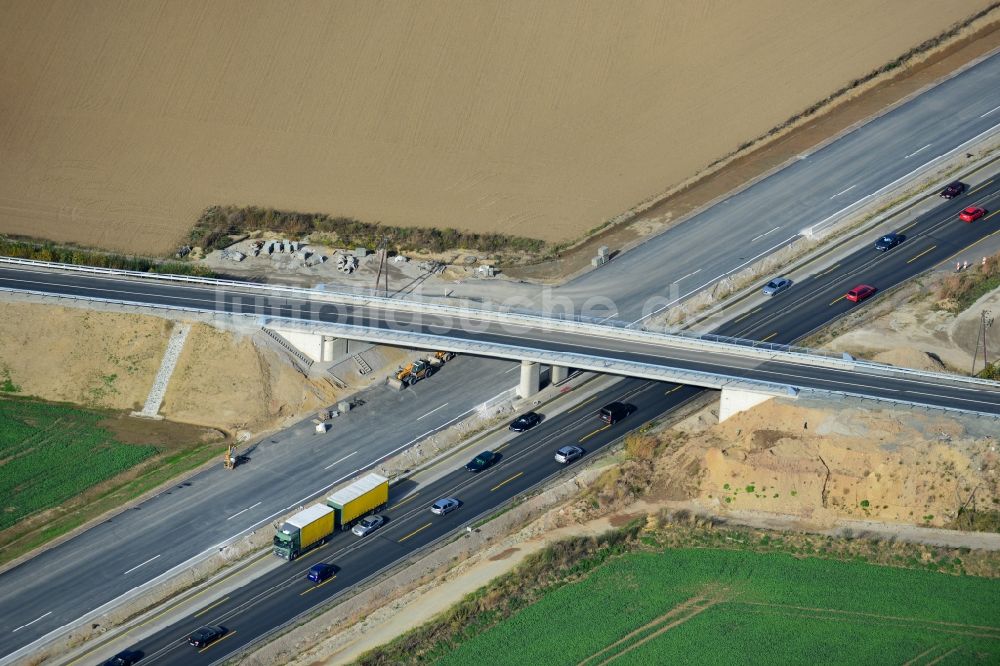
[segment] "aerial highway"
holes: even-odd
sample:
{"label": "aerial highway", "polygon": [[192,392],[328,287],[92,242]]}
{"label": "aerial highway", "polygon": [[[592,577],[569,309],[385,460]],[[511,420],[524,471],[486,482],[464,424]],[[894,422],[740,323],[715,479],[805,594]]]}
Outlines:
{"label": "aerial highway", "polygon": [[[322,451],[327,465],[296,465],[307,424],[300,424],[262,443],[252,464],[228,477],[214,468],[193,477],[184,484],[98,527],[108,531],[83,534],[0,576],[0,654],[7,654],[165,571],[183,564],[187,558],[256,525],[262,518],[290,506],[301,497],[265,495],[260,505],[231,520],[205,522],[205,517],[232,509],[233,515],[257,503],[260,492],[285,487],[267,481],[293,478],[318,490],[331,481],[330,471],[352,472],[366,463],[358,454],[344,463],[357,461],[357,466],[332,464],[359,449],[342,440]],[[716,261],[728,271],[748,260],[747,249],[768,249],[761,241],[775,237],[769,221],[794,204],[794,220],[810,224],[823,219],[825,200],[844,206],[862,187],[851,174],[864,175],[864,183],[890,183],[897,178],[898,159],[913,161],[942,147],[939,142],[910,158],[895,153],[901,136],[920,149],[922,138],[946,131],[956,146],[982,132],[981,125],[999,115],[988,104],[998,94],[994,85],[983,86],[981,71],[995,80],[996,56],[878,119],[878,124],[916,110],[930,118],[911,128],[907,122],[872,133],[872,123],[807,156],[803,161],[821,172],[809,172],[806,185],[784,181],[780,171],[657,239],[620,258],[570,286],[583,295],[626,286],[621,293],[619,318],[642,312],[644,284],[660,296],[662,287]],[[856,306],[841,299],[854,282],[869,282],[882,289],[945,258],[949,253],[997,229],[997,216],[974,225],[960,225],[953,216],[968,198],[943,205],[905,230],[907,241],[884,256],[863,248],[846,264],[797,282],[790,290],[718,332],[787,343],[832,317]],[[359,430],[372,430],[372,441],[385,441],[385,452],[407,443],[412,437],[387,438],[390,429],[383,414],[392,414],[392,425],[408,423],[446,402],[449,406],[421,421],[429,430],[447,423],[504,386],[490,386],[478,395],[469,376],[494,376],[499,384],[515,382],[511,364],[481,359],[460,359],[452,376],[418,385],[416,391],[399,399],[413,406],[407,411],[395,403],[382,405],[371,398],[370,406],[384,411],[381,419],[365,421],[373,411],[363,409],[352,415]],[[4,269],[1,286],[47,290],[44,274]],[[974,100],[980,114],[967,125],[955,120],[954,98]],[[672,406],[685,390],[677,390],[660,403],[644,403],[639,418],[647,419]],[[702,225],[702,221],[723,213],[721,208],[739,210],[739,223],[717,228]],[[148,525],[150,534],[134,540],[134,550],[121,551],[122,536],[140,534],[137,525]],[[107,286],[92,282],[57,288],[94,289],[108,298]],[[268,471],[263,477],[250,477],[257,462],[267,462]],[[977,198],[997,195],[994,183],[969,197]],[[857,160],[868,155],[878,158],[859,174]],[[593,437],[587,443],[589,452],[616,429]],[[612,271],[644,276],[642,280],[622,277],[615,286]],[[835,146],[846,141],[858,142],[847,155]],[[107,572],[107,561],[128,565]],[[202,532],[189,528],[193,523],[207,526]],[[627,380],[626,386],[643,385],[642,380]],[[829,167],[819,160],[838,159]],[[916,396],[927,387],[914,386]],[[140,565],[124,577],[124,570]],[[170,534],[185,538],[171,541]]]}
{"label": "aerial highway", "polygon": [[[634,427],[660,416],[698,393],[698,389],[631,378],[583,408],[555,416],[517,439],[489,474],[470,477],[456,461],[454,472],[424,484],[404,486],[406,494],[396,494],[387,511],[391,523],[373,539],[338,538],[316,555],[269,574],[229,596],[225,602],[207,612],[195,606],[184,620],[133,646],[148,655],[149,663],[178,663],[203,657],[208,664],[264,636],[268,630],[325,601],[465,522],[466,518],[489,511],[562,468],[550,463],[555,447],[579,443],[590,456]],[[790,342],[813,330],[819,322],[833,320],[856,306],[844,300],[843,293],[857,282],[869,282],[883,290],[927,268],[998,228],[959,223],[950,203],[908,221],[900,229],[906,240],[885,253],[876,252],[868,243],[841,257],[835,266],[818,265],[813,274],[797,280],[789,289],[752,307],[718,330],[722,333]],[[339,462],[358,447],[345,445],[342,437],[335,437],[328,447],[310,449],[328,470],[319,473],[332,480],[363,466]],[[239,511],[240,503],[225,496],[238,488],[227,476],[223,487],[214,479],[226,473],[210,469],[190,481],[205,494],[191,509],[208,504],[210,495],[219,494],[228,510]],[[235,630],[224,642],[197,654],[183,640],[198,624],[221,624]],[[607,429],[593,416],[597,405],[616,399],[627,401],[639,408],[633,418]],[[18,617],[42,611],[48,582],[25,570],[21,579],[25,589],[16,601],[33,610]],[[305,565],[328,560],[341,567],[336,579],[313,591],[304,577]],[[441,518],[426,512],[430,501],[453,493],[463,501],[462,510]],[[403,395],[376,391],[363,411],[381,411],[384,396]],[[1000,183],[988,183],[968,196],[988,196]],[[270,468],[288,470],[288,461],[265,460]],[[286,442],[273,450],[294,456],[295,450]],[[160,551],[153,549],[132,556],[137,562]],[[286,471],[281,478],[305,478],[307,473]],[[85,576],[73,576],[77,586],[86,586]],[[418,384],[415,388],[432,387],[438,380]],[[269,507],[260,506],[262,516],[274,513]],[[509,371],[497,365],[494,377]],[[421,401],[421,409],[431,410],[434,405]],[[122,519],[142,520],[128,512]],[[392,535],[396,537],[392,547],[385,546]],[[105,576],[106,585],[114,581],[114,576]],[[190,533],[186,523],[176,528]],[[74,570],[88,566],[84,560]],[[243,485],[255,485],[242,477]],[[2,576],[0,586],[8,590]],[[320,487],[320,478],[311,482]]]}
{"label": "aerial highway", "polygon": [[[180,620],[132,646],[152,664],[215,663],[266,637],[269,632],[323,604],[430,543],[452,533],[476,517],[489,514],[510,499],[563,471],[551,458],[557,448],[569,444],[582,446],[590,457],[631,430],[668,412],[701,392],[694,387],[628,378],[600,397],[580,407],[552,417],[503,448],[501,461],[487,472],[472,476],[462,469],[463,458],[456,456],[445,463],[449,473],[423,481],[419,475],[392,499],[386,514],[389,524],[363,540],[348,534],[336,538],[315,554],[274,571],[228,595],[219,606],[207,601],[184,610]],[[952,206],[947,205],[905,223],[905,241],[883,254],[867,244],[842,257],[834,266],[817,266],[814,274],[796,281],[789,289],[751,308],[720,328],[720,333],[760,338],[768,337],[790,342],[813,330],[818,322],[834,320],[854,307],[842,295],[857,282],[869,282],[884,289],[920,272],[981,238],[988,230],[956,221]],[[593,413],[601,403],[618,400],[634,405],[638,410],[622,423],[607,427]],[[186,636],[200,625],[221,625],[229,631],[223,641],[197,651],[186,643]],[[318,585],[304,579],[310,565],[320,561],[332,563],[339,569],[336,578]],[[428,510],[430,502],[450,495],[463,501],[460,509],[445,516],[432,516]],[[992,183],[979,192],[991,191]]]}

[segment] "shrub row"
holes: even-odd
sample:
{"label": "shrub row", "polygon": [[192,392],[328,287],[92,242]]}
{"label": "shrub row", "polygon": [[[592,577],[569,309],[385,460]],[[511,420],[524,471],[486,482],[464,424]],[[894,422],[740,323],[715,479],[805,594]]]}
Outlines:
{"label": "shrub row", "polygon": [[465,232],[450,228],[400,227],[364,222],[352,218],[331,216],[318,213],[302,213],[255,207],[213,206],[204,211],[190,234],[190,243],[208,249],[221,249],[231,242],[230,236],[255,231],[271,231],[295,239],[314,232],[334,235],[338,243],[345,247],[365,247],[373,250],[386,235],[395,250],[424,250],[438,252],[461,248],[488,253],[508,251],[540,252],[546,247],[543,240],[493,233],[484,234]]}
{"label": "shrub row", "polygon": [[0,255],[17,258],[132,271],[192,275],[202,277],[213,277],[213,273],[205,268],[191,264],[178,262],[161,262],[150,258],[110,253],[103,253],[77,248],[57,246],[51,243],[8,239],[0,238]]}

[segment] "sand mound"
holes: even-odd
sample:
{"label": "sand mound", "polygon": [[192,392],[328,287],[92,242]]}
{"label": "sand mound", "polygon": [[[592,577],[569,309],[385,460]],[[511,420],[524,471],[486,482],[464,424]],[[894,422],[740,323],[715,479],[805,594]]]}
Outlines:
{"label": "sand mound", "polygon": [[920,370],[940,372],[946,370],[943,362],[932,353],[910,348],[895,348],[875,355],[872,360],[881,363]]}
{"label": "sand mound", "polygon": [[[951,520],[975,488],[978,505],[992,507],[998,495],[996,440],[965,426],[956,419],[901,410],[875,410],[849,405],[827,409],[773,400],[700,432],[684,426],[683,444],[661,460],[656,488],[689,487],[688,497],[718,510],[737,509],[798,515],[819,524],[827,524],[837,517],[868,518],[892,522],[939,525]],[[692,485],[691,460],[698,459],[700,468]]]}

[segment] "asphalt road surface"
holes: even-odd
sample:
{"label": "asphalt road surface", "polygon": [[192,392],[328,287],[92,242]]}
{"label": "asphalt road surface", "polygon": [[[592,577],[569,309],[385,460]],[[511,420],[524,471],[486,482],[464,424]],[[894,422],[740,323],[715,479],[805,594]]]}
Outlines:
{"label": "asphalt road surface", "polygon": [[818,150],[804,155],[797,161],[696,216],[696,226],[684,223],[656,236],[609,263],[554,290],[556,295],[579,301],[598,295],[611,299],[617,308],[616,318],[631,322],[644,317],[664,303],[714,283],[742,266],[785,245],[805,230],[872,194],[882,191],[920,166],[1000,124],[1000,53],[983,61]]}
{"label": "asphalt road surface", "polygon": [[[614,294],[621,307],[617,317],[641,316],[643,303],[652,296],[662,296],[675,281],[681,294],[702,283],[697,279],[728,271],[794,233],[913,170],[922,161],[942,153],[992,127],[1000,113],[1000,89],[996,86],[1000,57],[993,57],[700,215],[564,288],[568,295]],[[158,514],[145,505],[125,515],[144,516],[134,524],[107,524],[100,538],[80,536],[34,560],[44,563],[30,572],[25,564],[0,576],[0,654],[6,654],[80,615],[74,608],[91,609],[118,593],[105,594],[105,588],[128,589],[169,568],[161,547],[167,534],[180,535],[195,553],[234,535],[257,519],[279,510],[295,501],[267,496],[274,489],[306,488],[318,465],[297,466],[293,434],[281,433],[277,445],[262,444],[259,456],[271,456],[267,477],[248,484],[246,477],[256,464],[235,471],[236,478],[219,476],[200,477],[151,501],[164,503]],[[790,310],[793,304],[834,315],[848,306],[831,291],[825,305],[819,291],[810,290],[843,274],[845,283],[860,275],[831,273],[794,286],[775,300],[777,310]],[[392,409],[392,424],[402,427],[420,410],[428,411],[447,401],[461,411],[464,397],[490,381],[465,378],[423,384],[426,389],[441,387],[441,395],[426,395],[411,413]],[[722,332],[790,341],[796,337],[795,317],[776,315],[776,310],[760,309]],[[907,256],[920,240],[916,231],[907,231],[910,238],[881,261],[901,263],[911,271],[943,256],[943,248],[933,248],[922,257]],[[204,517],[229,510],[245,512],[217,532],[211,525],[205,528]],[[173,521],[173,501],[196,512],[184,522]],[[388,439],[384,415],[378,425],[369,422],[375,441]],[[143,545],[142,531],[135,526],[151,525],[157,540]],[[105,569],[107,574],[91,583],[88,563]],[[445,423],[451,407],[420,422]],[[344,446],[327,456],[331,463],[357,448]],[[866,273],[864,279],[880,287],[887,285],[881,274]],[[943,242],[959,243],[946,226],[939,230]],[[24,276],[3,273],[4,282],[17,285]],[[142,575],[119,586],[125,571],[138,565],[128,576]],[[496,377],[502,370],[476,373],[477,378]],[[359,454],[342,464],[346,471],[358,459]],[[986,233],[982,225],[971,225],[968,230]],[[880,271],[891,266],[875,263],[869,268]],[[858,257],[857,269],[873,256]],[[87,555],[96,546],[101,558]],[[984,223],[995,229],[996,217]]]}
{"label": "asphalt road surface", "polygon": [[[486,517],[498,506],[565,469],[552,458],[558,447],[577,443],[587,454],[569,466],[579,464],[631,429],[697,394],[695,387],[680,387],[631,378],[616,385],[607,395],[549,419],[499,449],[500,461],[477,475],[464,470],[465,459],[455,460],[453,471],[425,485],[404,484],[404,491],[392,488],[389,507],[382,513],[389,520],[385,526],[363,539],[349,533],[337,534],[324,546],[278,568],[225,596],[221,603],[215,601],[193,606],[184,619],[129,648],[144,654],[141,664],[207,664],[217,662],[266,635],[272,629],[326,602],[415,551],[455,532],[459,528],[478,517]],[[595,417],[595,407],[602,399],[629,402],[637,411],[615,426],[608,426]],[[224,639],[199,650],[187,644],[187,635],[203,625],[220,625],[228,629]],[[310,566],[321,561],[338,567],[336,577],[317,585],[305,579]],[[455,497],[463,504],[456,510],[444,516],[431,515],[428,507],[441,497]]]}
{"label": "asphalt road surface", "polygon": [[[205,552],[263,524],[267,529],[275,516],[290,512],[308,498],[422,438],[453,423],[515,381],[516,364],[487,358],[459,357],[444,365],[433,377],[397,393],[381,385],[358,395],[365,403],[333,420],[333,428],[321,436],[308,419],[270,437],[248,452],[248,461],[229,472],[220,463],[0,575],[0,653],[6,655]],[[493,381],[468,381],[480,377],[492,377]]]}
{"label": "asphalt road surface", "polygon": [[[321,605],[436,540],[450,534],[474,518],[488,515],[509,499],[559,473],[564,468],[551,459],[556,449],[567,444],[581,445],[590,456],[644,422],[655,419],[701,392],[698,388],[629,378],[598,398],[549,419],[503,448],[501,461],[485,472],[472,476],[456,462],[454,471],[433,481],[396,490],[387,511],[388,526],[361,540],[350,534],[338,535],[327,545],[264,576],[205,607],[194,606],[184,618],[130,648],[144,653],[143,663],[158,664],[213,663],[233,655],[246,646],[263,639],[272,630]],[[986,183],[981,190],[971,192],[962,200],[948,203],[907,224],[905,241],[885,254],[863,246],[831,268],[822,269],[725,326],[719,332],[791,342],[813,329],[817,319],[832,320],[856,306],[843,299],[845,290],[863,281],[884,289],[928,267],[981,238],[990,220],[979,226],[958,222],[956,212],[973,201],[983,202],[995,191],[993,183]],[[620,424],[606,426],[594,417],[594,407],[615,399],[635,406],[637,411]],[[202,625],[221,625],[228,630],[224,639],[200,651],[187,645],[185,637]],[[324,561],[339,567],[336,577],[316,586],[304,578],[310,565]],[[450,496],[462,501],[461,509],[442,517],[430,515],[428,508],[435,499]]]}

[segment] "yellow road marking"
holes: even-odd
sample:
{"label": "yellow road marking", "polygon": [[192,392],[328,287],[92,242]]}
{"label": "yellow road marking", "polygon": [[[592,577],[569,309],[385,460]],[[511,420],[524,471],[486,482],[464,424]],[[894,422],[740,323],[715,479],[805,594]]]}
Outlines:
{"label": "yellow road marking", "polygon": [[301,596],[328,583],[332,581],[336,578],[336,574],[321,583],[315,585],[300,593],[300,597]]}
{"label": "yellow road marking", "polygon": [[757,308],[748,312],[733,320],[733,323],[736,323],[747,317],[748,317],[760,311],[763,307],[757,307]]}
{"label": "yellow road marking", "polygon": [[835,270],[840,267],[840,263],[837,264],[822,272],[817,274],[815,277],[819,277],[827,274],[834,271]]}
{"label": "yellow road marking", "polygon": [[898,230],[900,232],[905,231],[916,225],[918,222],[918,220],[916,220]]}
{"label": "yellow road marking", "polygon": [[664,395],[668,395],[674,392],[683,388],[683,385],[679,385],[669,390],[664,393]]}
{"label": "yellow road marking", "polygon": [[406,540],[427,528],[431,526],[432,522],[428,522],[428,523],[407,535],[397,541],[401,543]]}
{"label": "yellow road marking", "polygon": [[833,301],[829,304],[831,306],[835,304],[841,300],[842,300],[847,296],[842,295]]}
{"label": "yellow road marking", "polygon": [[409,496],[405,499],[395,504],[393,504],[393,508],[398,507],[412,500],[421,493],[417,492]]}
{"label": "yellow road marking", "polygon": [[593,396],[573,407],[567,410],[567,413],[570,413],[580,408],[598,398],[599,394]]}
{"label": "yellow road marking", "polygon": [[977,240],[971,244],[959,250],[943,261],[949,261],[962,252],[966,251],[970,249],[981,242],[991,237],[1000,233],[1000,230],[997,230]]}
{"label": "yellow road marking", "polygon": [[199,653],[203,653],[209,649],[225,640],[236,633],[235,629],[234,631],[228,632],[223,636],[205,647],[199,650]]}
{"label": "yellow road marking", "polygon": [[206,607],[202,610],[192,616],[194,617],[198,617],[206,613],[213,608],[227,601],[231,597],[227,596]]}
{"label": "yellow road marking", "polygon": [[779,332],[773,332],[773,333],[762,339],[761,342],[765,342],[776,336]]}
{"label": "yellow road marking", "polygon": [[495,486],[491,488],[491,492],[497,490],[497,489],[523,475],[523,471],[519,472],[506,480]]}
{"label": "yellow road marking", "polygon": [[968,192],[969,195],[973,194],[981,190],[989,185],[993,182],[993,179],[992,179],[985,182],[975,189],[972,190]]}
{"label": "yellow road marking", "polygon": [[935,249],[938,246],[934,245],[920,253],[910,259],[905,263],[911,263],[916,260]]}
{"label": "yellow road marking", "polygon": [[579,440],[580,443],[584,442],[585,440],[598,433],[609,428],[611,424],[607,424],[597,429],[586,435]]}
{"label": "yellow road marking", "polygon": [[985,220],[989,219],[995,215],[1000,211],[995,211],[991,213],[990,213],[983,218],[981,219]]}

